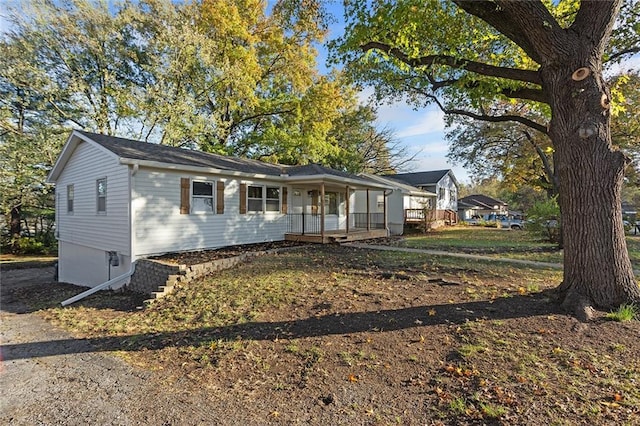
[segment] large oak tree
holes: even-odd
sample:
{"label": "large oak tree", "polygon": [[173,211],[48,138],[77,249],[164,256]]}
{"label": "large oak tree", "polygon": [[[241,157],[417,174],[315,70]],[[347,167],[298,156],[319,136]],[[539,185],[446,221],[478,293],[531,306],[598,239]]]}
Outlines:
{"label": "large oak tree", "polygon": [[[347,34],[336,43],[339,58],[346,61],[353,76],[360,81],[375,85],[379,98],[403,98],[416,103],[437,102],[447,112],[496,122],[515,121],[550,138],[554,152],[559,198],[563,216],[564,248],[564,280],[558,289],[564,305],[581,316],[588,315],[589,307],[612,308],[626,302],[640,302],[640,289],[635,279],[626,247],[621,211],[621,189],[628,158],[613,146],[611,138],[611,94],[603,76],[603,60],[638,53],[638,5],[630,2],[623,4],[623,0],[559,1],[457,0],[351,1],[346,4]],[[520,115],[487,116],[482,110],[483,105],[496,99],[528,105],[543,110],[547,108],[551,118],[548,127]],[[617,22],[618,18],[634,20],[635,26]]]}

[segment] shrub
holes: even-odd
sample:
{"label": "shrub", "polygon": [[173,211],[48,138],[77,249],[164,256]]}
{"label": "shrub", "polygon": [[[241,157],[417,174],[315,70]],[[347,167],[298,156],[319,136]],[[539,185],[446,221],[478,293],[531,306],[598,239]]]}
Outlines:
{"label": "shrub", "polygon": [[536,203],[533,206],[527,213],[528,221],[526,229],[530,232],[562,247],[562,230],[560,216],[560,210],[556,196],[545,201]]}

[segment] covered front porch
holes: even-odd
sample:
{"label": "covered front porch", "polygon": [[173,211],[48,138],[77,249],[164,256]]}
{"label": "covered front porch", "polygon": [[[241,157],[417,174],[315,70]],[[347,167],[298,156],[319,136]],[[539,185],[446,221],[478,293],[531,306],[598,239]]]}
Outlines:
{"label": "covered front porch", "polygon": [[[287,212],[287,231],[285,235],[285,240],[292,241],[322,243],[344,242],[385,237],[389,235],[387,224],[387,207],[385,193],[386,187],[375,182],[370,182],[364,179],[343,179],[337,183],[333,175],[329,178],[323,176],[305,180],[292,185],[290,201],[290,207]],[[376,211],[371,211],[371,207],[374,197],[379,200]],[[358,202],[358,198],[364,198],[367,202]]]}

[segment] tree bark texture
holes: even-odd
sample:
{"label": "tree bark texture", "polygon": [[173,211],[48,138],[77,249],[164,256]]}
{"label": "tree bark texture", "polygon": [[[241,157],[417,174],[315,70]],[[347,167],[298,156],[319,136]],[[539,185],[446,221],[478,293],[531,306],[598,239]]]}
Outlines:
{"label": "tree bark texture", "polygon": [[555,150],[554,157],[559,186],[559,202],[562,214],[564,253],[564,280],[559,289],[565,306],[578,314],[588,312],[591,305],[601,308],[614,308],[625,302],[640,302],[640,289],[635,279],[627,250],[621,211],[621,189],[627,160],[623,154],[611,146],[609,92],[602,77],[602,61],[605,49],[623,0],[582,0],[574,21],[569,28],[561,28],[541,1],[481,0],[453,0],[458,6],[488,23],[521,47],[529,57],[538,63],[542,89],[550,103],[552,114],[549,131]]}
{"label": "tree bark texture", "polygon": [[[563,303],[569,309],[580,310],[589,305],[606,309],[614,308],[625,302],[640,301],[640,289],[635,279],[627,249],[621,211],[621,191],[627,159],[620,151],[614,149],[611,142],[610,127],[609,92],[602,77],[601,58],[589,43],[580,43],[576,40],[572,45],[572,54],[566,56],[567,60],[550,63],[541,68],[545,88],[551,95],[552,118],[550,125],[550,135],[555,147],[556,169],[559,182],[559,202],[562,213],[564,252],[564,280],[559,288]],[[586,79],[577,81],[571,77],[576,70],[583,67],[588,68],[590,72]]]}

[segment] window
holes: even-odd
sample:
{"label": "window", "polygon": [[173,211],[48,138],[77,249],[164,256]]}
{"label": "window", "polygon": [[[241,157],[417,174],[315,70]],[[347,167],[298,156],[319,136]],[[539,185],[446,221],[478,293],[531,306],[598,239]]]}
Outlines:
{"label": "window", "polygon": [[247,211],[256,213],[265,212],[280,212],[280,197],[281,191],[280,187],[273,187],[255,186],[249,185],[247,188]]}
{"label": "window", "polygon": [[106,213],[107,186],[107,178],[101,178],[96,181],[97,201],[97,213]]}
{"label": "window", "polygon": [[213,182],[199,181],[194,180],[192,183],[192,193],[191,208],[192,213],[213,213],[214,205],[214,199]]}
{"label": "window", "polygon": [[377,212],[379,213],[383,213],[385,208],[385,204],[384,195],[377,195],[376,200],[377,208]]}
{"label": "window", "polygon": [[247,196],[248,198],[248,212],[263,212],[263,202],[262,198],[263,194],[263,186],[248,186]]}
{"label": "window", "polygon": [[440,187],[438,193],[438,199],[440,200],[444,200],[445,198],[445,188]]}
{"label": "window", "polygon": [[69,213],[73,213],[74,209],[74,185],[67,185],[67,212]]}
{"label": "window", "polygon": [[278,212],[280,209],[280,187],[266,187],[266,212]]}
{"label": "window", "polygon": [[337,192],[326,192],[325,195],[325,214],[331,214],[338,215],[338,202],[339,198]]}
{"label": "window", "polygon": [[450,189],[449,191],[449,195],[450,201],[455,202],[456,200],[456,194],[454,189]]}

